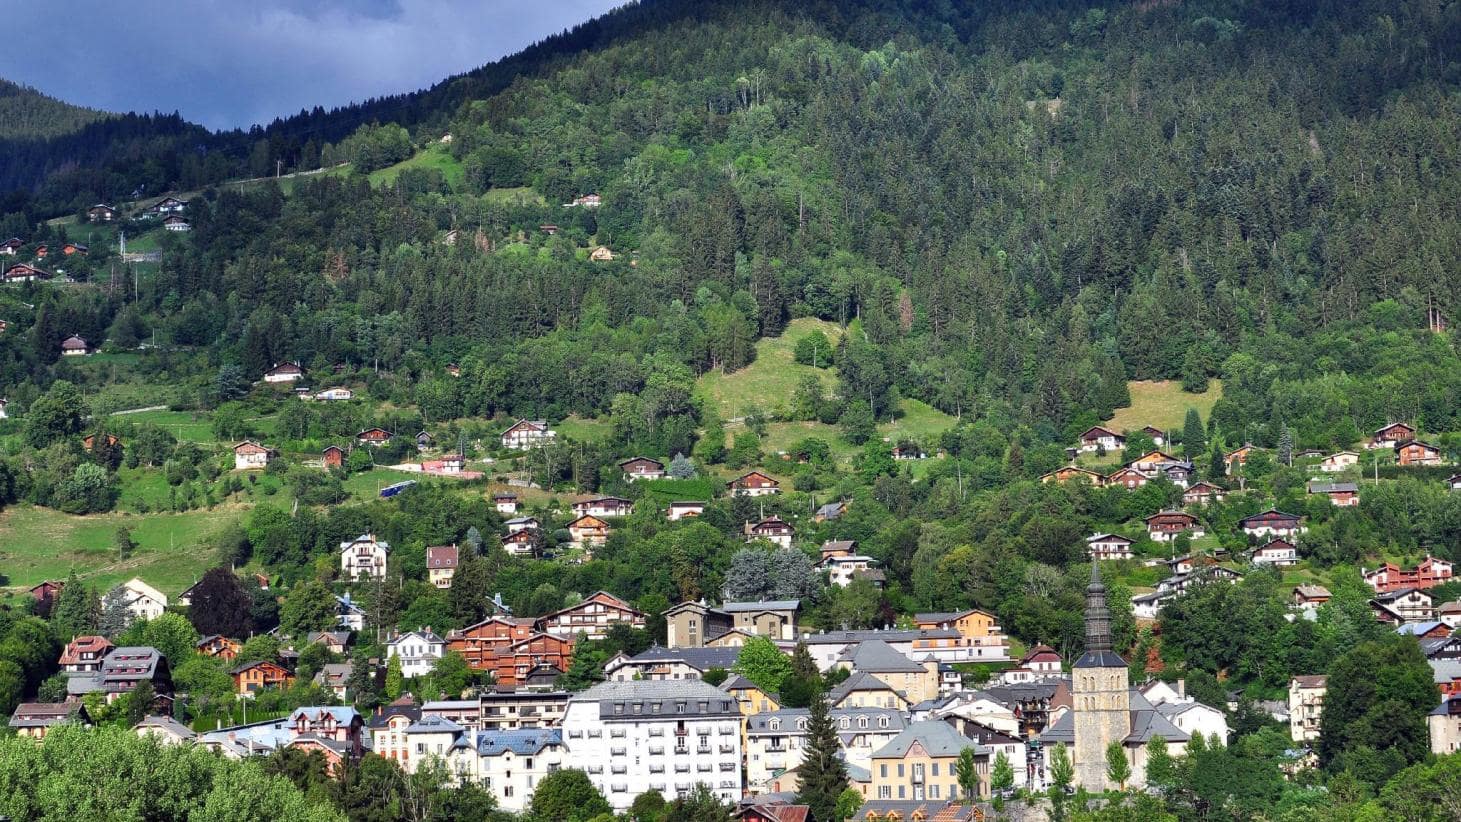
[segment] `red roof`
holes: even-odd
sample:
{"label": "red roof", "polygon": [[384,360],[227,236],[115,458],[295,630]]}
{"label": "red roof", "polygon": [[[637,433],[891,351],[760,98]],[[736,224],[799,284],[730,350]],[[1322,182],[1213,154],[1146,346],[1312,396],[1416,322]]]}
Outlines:
{"label": "red roof", "polygon": [[459,561],[459,550],[457,545],[427,547],[427,563],[428,569],[441,569],[456,568]]}

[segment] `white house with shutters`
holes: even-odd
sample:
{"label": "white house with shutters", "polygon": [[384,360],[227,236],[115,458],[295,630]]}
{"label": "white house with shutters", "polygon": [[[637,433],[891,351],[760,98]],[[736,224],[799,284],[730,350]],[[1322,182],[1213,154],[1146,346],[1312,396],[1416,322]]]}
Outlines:
{"label": "white house with shutters", "polygon": [[373,534],[364,534],[354,539],[340,543],[340,552],[342,576],[354,581],[364,578],[377,578],[385,576],[388,555],[390,548],[388,543],[375,538]]}

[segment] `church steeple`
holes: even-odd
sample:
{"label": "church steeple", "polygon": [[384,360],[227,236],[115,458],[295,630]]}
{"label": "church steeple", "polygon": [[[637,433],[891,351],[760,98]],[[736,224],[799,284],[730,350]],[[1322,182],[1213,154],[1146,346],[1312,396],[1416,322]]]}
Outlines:
{"label": "church steeple", "polygon": [[1098,562],[1092,561],[1091,581],[1087,588],[1086,607],[1084,615],[1086,632],[1086,652],[1112,651],[1111,618],[1106,601],[1106,589],[1101,580]]}

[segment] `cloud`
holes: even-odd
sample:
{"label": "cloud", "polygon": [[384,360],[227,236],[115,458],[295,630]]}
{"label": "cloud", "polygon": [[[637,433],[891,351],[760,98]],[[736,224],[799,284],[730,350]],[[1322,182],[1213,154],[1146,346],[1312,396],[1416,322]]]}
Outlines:
{"label": "cloud", "polygon": [[126,4],[85,0],[22,0],[6,12],[11,44],[30,43],[26,49],[0,49],[0,77],[26,84],[69,102],[115,111],[178,111],[185,117],[213,128],[244,127],[320,105],[328,108],[371,97],[410,91],[492,61],[621,4],[623,0],[251,0],[134,0]]}

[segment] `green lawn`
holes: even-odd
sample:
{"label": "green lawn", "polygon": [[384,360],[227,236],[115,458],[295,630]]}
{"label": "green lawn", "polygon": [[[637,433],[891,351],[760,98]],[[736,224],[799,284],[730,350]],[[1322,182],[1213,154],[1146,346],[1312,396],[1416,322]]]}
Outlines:
{"label": "green lawn", "polygon": [[942,433],[954,427],[957,419],[915,399],[905,399],[901,403],[902,416],[889,423],[878,425],[879,433],[895,444],[901,439],[911,439],[922,445],[931,453],[937,450],[937,440]]}
{"label": "green lawn", "polygon": [[608,438],[611,432],[610,423],[606,420],[581,418],[576,416],[570,416],[557,424],[555,428],[561,436],[577,441],[593,443],[602,441]]}
{"label": "green lawn", "polygon": [[427,475],[377,467],[349,477],[344,482],[345,490],[357,501],[367,501],[379,498],[379,491],[387,486],[412,479],[421,485],[455,481],[431,477]]}
{"label": "green lawn", "polygon": [[835,369],[821,369],[794,363],[794,347],[797,340],[816,329],[821,329],[834,346],[841,333],[835,324],[811,318],[793,320],[781,336],[759,340],[756,345],[757,357],[749,366],[728,374],[712,371],[700,376],[696,391],[713,404],[724,419],[742,417],[747,409],[754,406],[768,412],[788,404],[797,385],[805,375],[814,375],[820,379],[829,393],[835,389]]}
{"label": "green lawn", "polygon": [[[236,506],[174,514],[151,514],[144,516],[123,513],[83,516],[68,515],[50,509],[19,505],[0,513],[0,563],[11,589],[25,589],[46,579],[62,579],[73,569],[92,584],[107,587],[137,575],[170,596],[180,592],[216,561],[211,552],[201,549],[206,539],[239,518],[244,510]],[[132,539],[139,546],[129,559],[121,560],[113,547],[117,528],[130,527]]]}
{"label": "green lawn", "polygon": [[546,202],[542,195],[530,187],[514,187],[492,188],[483,195],[483,200],[491,204],[518,204],[541,205]]}
{"label": "green lawn", "polygon": [[393,184],[402,171],[409,169],[435,169],[441,172],[450,186],[457,189],[464,180],[464,169],[444,145],[434,144],[406,160],[391,166],[371,172],[368,176],[370,183],[376,187]]}
{"label": "green lawn", "polygon": [[130,414],[113,414],[112,419],[138,425],[150,424],[164,428],[177,439],[202,443],[212,443],[217,441],[213,433],[211,419],[207,413],[201,412],[158,410],[151,410]]}
{"label": "green lawn", "polygon": [[1106,426],[1119,431],[1133,431],[1150,424],[1167,431],[1180,431],[1188,407],[1195,408],[1205,422],[1213,406],[1223,393],[1221,380],[1212,380],[1207,391],[1201,394],[1192,394],[1181,391],[1180,381],[1133,381],[1128,384],[1132,405],[1117,410]]}

